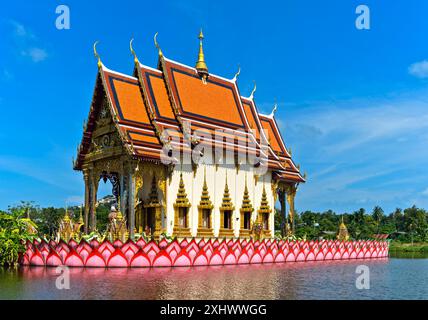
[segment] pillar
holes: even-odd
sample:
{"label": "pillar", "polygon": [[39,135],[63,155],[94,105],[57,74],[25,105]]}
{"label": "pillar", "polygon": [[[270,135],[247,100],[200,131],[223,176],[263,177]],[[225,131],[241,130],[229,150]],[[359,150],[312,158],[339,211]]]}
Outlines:
{"label": "pillar", "polygon": [[83,173],[85,188],[85,193],[84,212],[84,234],[88,234],[89,219],[90,203],[90,189],[89,174],[87,170],[84,170]]}
{"label": "pillar", "polygon": [[134,239],[135,219],[135,206],[134,195],[135,197],[134,190],[135,188],[134,185],[135,184],[134,179],[133,170],[132,165],[129,169],[128,178],[128,219],[129,235],[131,239]]}
{"label": "pillar", "polygon": [[90,207],[90,230],[91,232],[95,230],[96,228],[96,211],[97,195],[97,191],[99,179],[99,177],[95,176],[95,172],[91,171],[90,178],[90,196],[91,200]]}
{"label": "pillar", "polygon": [[120,206],[120,210],[121,210],[123,214],[125,211],[126,198],[125,197],[125,177],[123,173],[121,173],[120,176],[120,188],[119,192],[120,196],[120,203],[117,204]]}
{"label": "pillar", "polygon": [[294,219],[295,213],[294,202],[297,189],[295,185],[291,185],[288,187],[287,194],[287,201],[289,206],[289,210],[288,214],[291,226],[292,232],[294,235],[295,231],[295,224]]}
{"label": "pillar", "polygon": [[280,187],[277,191],[281,208],[280,212],[281,222],[281,234],[283,238],[286,234],[285,235],[286,219],[286,193],[283,187]]}

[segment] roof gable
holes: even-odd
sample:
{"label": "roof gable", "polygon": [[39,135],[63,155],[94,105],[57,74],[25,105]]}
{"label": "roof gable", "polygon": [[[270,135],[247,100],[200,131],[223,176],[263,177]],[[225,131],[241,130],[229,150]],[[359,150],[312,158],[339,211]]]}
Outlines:
{"label": "roof gable", "polygon": [[240,129],[247,129],[245,122],[245,117],[241,108],[238,93],[233,82],[227,80],[213,75],[210,75],[205,84],[201,81],[200,77],[195,69],[174,63],[170,60],[165,59],[166,72],[170,82],[171,90],[178,108],[181,116],[207,123],[214,125],[218,125],[235,130]]}

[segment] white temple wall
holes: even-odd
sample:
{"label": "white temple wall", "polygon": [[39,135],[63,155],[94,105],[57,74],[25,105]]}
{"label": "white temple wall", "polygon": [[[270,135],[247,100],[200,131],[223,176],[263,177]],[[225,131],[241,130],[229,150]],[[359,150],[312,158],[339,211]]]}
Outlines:
{"label": "white temple wall", "polygon": [[[189,211],[189,226],[192,236],[197,236],[198,219],[199,217],[198,206],[202,192],[204,177],[204,166],[206,169],[206,176],[209,195],[214,207],[212,213],[212,226],[215,238],[218,236],[220,227],[220,208],[222,201],[225,185],[227,172],[227,177],[230,195],[235,209],[233,215],[232,224],[235,236],[239,237],[240,221],[240,210],[242,203],[245,186],[245,175],[247,175],[247,184],[254,211],[252,217],[253,222],[256,219],[258,210],[260,206],[263,188],[263,179],[266,190],[268,200],[272,211],[269,224],[272,236],[274,233],[274,200],[271,185],[271,172],[259,177],[256,185],[255,183],[254,172],[248,171],[243,165],[238,172],[234,165],[210,165],[200,164],[195,175],[190,166],[183,166],[183,172],[180,165],[175,167],[170,179],[172,181],[167,181],[167,199],[166,203],[167,213],[167,234],[172,235],[174,223],[174,205],[179,187],[180,173],[182,172],[186,191],[188,198],[192,205]],[[149,193],[151,188],[147,188]]]}

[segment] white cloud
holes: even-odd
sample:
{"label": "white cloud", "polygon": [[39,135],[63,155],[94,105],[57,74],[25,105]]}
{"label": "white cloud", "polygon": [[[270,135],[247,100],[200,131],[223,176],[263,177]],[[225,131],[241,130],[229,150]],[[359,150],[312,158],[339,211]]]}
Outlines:
{"label": "white cloud", "polygon": [[421,94],[415,93],[410,96],[376,100],[372,99],[340,101],[332,103],[316,103],[304,108],[298,106],[288,109],[283,119],[284,123],[283,135],[287,146],[292,148],[294,161],[301,164],[303,172],[308,171],[308,182],[300,187],[297,206],[299,210],[323,210],[331,208],[340,211],[352,211],[363,205],[369,211],[375,205],[382,205],[386,211],[392,210],[396,207],[405,207],[413,204],[428,205],[428,188],[423,195],[420,191],[425,189],[428,173],[423,170],[428,156],[427,142],[428,122],[428,96],[423,91]]}
{"label": "white cloud", "polygon": [[13,20],[8,21],[13,28],[12,33],[16,49],[22,57],[28,58],[35,63],[37,63],[45,60],[48,56],[47,50],[43,48],[43,46],[33,32],[28,28],[22,24]]}
{"label": "white cloud", "polygon": [[16,21],[12,20],[10,20],[10,22],[14,28],[14,35],[18,37],[25,37],[34,38],[34,36],[31,32],[26,29],[24,25]]}
{"label": "white cloud", "polygon": [[428,78],[428,61],[426,60],[422,60],[424,61],[417,62],[410,65],[408,69],[408,72],[412,75],[419,78]]}
{"label": "white cloud", "polygon": [[84,198],[81,196],[75,195],[73,196],[68,196],[66,199],[66,203],[72,205],[80,205],[84,202]]}
{"label": "white cloud", "polygon": [[428,188],[426,188],[421,194],[425,196],[428,196]]}
{"label": "white cloud", "polygon": [[31,58],[32,61],[36,63],[45,60],[48,56],[46,50],[40,48],[34,47],[33,47],[23,51],[20,53],[24,56],[27,56]]}

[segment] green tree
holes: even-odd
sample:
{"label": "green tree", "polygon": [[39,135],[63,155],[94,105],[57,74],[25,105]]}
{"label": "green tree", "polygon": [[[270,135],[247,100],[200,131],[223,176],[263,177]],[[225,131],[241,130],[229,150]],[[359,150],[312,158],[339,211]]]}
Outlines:
{"label": "green tree", "polygon": [[0,212],[0,265],[12,266],[17,264],[19,257],[25,250],[25,240],[32,240],[35,236],[36,226],[30,219],[26,218],[27,212],[25,208],[16,209],[16,208],[6,212]]}
{"label": "green tree", "polygon": [[381,224],[382,220],[384,216],[384,212],[382,208],[379,206],[375,206],[372,212],[372,217],[376,224],[376,233],[379,233],[379,228]]}

